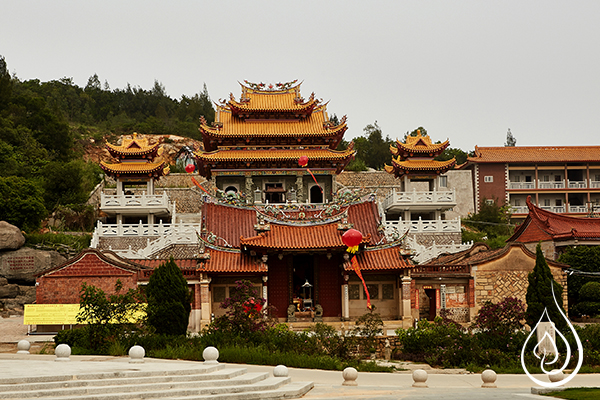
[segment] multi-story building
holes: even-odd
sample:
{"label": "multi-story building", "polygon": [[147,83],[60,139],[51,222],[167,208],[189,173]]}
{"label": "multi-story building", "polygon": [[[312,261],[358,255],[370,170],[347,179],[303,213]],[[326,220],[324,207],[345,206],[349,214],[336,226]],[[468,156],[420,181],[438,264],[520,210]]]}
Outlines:
{"label": "multi-story building", "polygon": [[585,216],[598,210],[600,202],[600,146],[545,146],[479,147],[475,146],[475,156],[468,159],[468,168],[473,168],[474,205],[477,213],[482,200],[496,201],[500,204],[506,204],[510,206],[514,218],[525,218],[529,211],[525,201],[530,195],[533,203],[546,211],[575,216]]}

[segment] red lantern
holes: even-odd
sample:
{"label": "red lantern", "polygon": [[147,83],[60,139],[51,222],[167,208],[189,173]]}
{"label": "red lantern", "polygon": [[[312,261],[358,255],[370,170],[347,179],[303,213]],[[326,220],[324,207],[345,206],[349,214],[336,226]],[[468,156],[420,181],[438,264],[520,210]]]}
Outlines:
{"label": "red lantern", "polygon": [[305,167],[308,163],[308,157],[305,155],[304,155],[300,157],[298,162],[301,167]]}
{"label": "red lantern", "polygon": [[187,173],[191,173],[194,172],[195,168],[195,165],[191,163],[187,165],[186,165],[185,169]]}
{"label": "red lantern", "polygon": [[363,237],[362,233],[355,229],[350,229],[342,235],[342,240],[344,244],[348,247],[347,251],[353,254],[357,252],[359,246],[362,241]]}

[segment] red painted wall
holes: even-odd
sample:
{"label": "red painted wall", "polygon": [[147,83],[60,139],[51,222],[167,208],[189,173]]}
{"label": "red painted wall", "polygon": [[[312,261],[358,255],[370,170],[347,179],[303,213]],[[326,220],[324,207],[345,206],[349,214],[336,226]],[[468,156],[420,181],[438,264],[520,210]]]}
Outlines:
{"label": "red painted wall", "polygon": [[339,261],[334,258],[328,260],[326,256],[314,256],[319,267],[319,282],[318,293],[319,295],[318,302],[323,308],[323,317],[341,317],[342,313],[341,304],[341,293],[342,277],[340,268],[338,267]]}
{"label": "red painted wall", "polygon": [[276,257],[271,257],[269,260],[268,287],[268,303],[273,306],[278,310],[276,314],[278,318],[287,318],[287,308],[290,303],[288,267],[289,255],[280,260]]}
{"label": "red painted wall", "polygon": [[[479,165],[479,172],[477,181],[479,197],[479,203],[485,198],[490,199],[496,198],[499,205],[504,205],[506,196],[506,171],[504,163],[493,164],[481,163]],[[493,182],[484,182],[485,176],[493,176]],[[478,210],[479,204],[478,203],[476,206]]]}

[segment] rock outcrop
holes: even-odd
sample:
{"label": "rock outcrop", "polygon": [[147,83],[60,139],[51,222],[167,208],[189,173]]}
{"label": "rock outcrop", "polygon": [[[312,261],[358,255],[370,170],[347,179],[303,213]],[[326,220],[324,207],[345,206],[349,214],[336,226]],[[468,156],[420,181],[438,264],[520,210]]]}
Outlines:
{"label": "rock outcrop", "polygon": [[45,251],[24,247],[17,250],[0,252],[0,277],[3,277],[12,282],[16,282],[26,284],[35,284],[35,279],[34,275],[52,267],[54,267],[66,261],[66,258],[56,251]]}
{"label": "rock outcrop", "polygon": [[25,238],[19,228],[5,221],[0,221],[0,250],[15,250],[21,248],[25,242]]}

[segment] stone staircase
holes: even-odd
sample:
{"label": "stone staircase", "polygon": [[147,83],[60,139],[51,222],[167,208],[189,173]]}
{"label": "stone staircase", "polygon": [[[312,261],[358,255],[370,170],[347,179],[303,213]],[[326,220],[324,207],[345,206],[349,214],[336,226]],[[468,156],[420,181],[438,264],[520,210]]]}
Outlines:
{"label": "stone staircase", "polygon": [[313,388],[313,382],[292,382],[290,377],[274,377],[267,373],[248,373],[245,368],[226,368],[223,364],[201,366],[190,369],[163,371],[153,371],[133,370],[125,371],[14,378],[0,378],[0,399],[19,399],[96,400],[157,399],[179,399],[183,400],[202,399],[270,399],[299,398]]}

